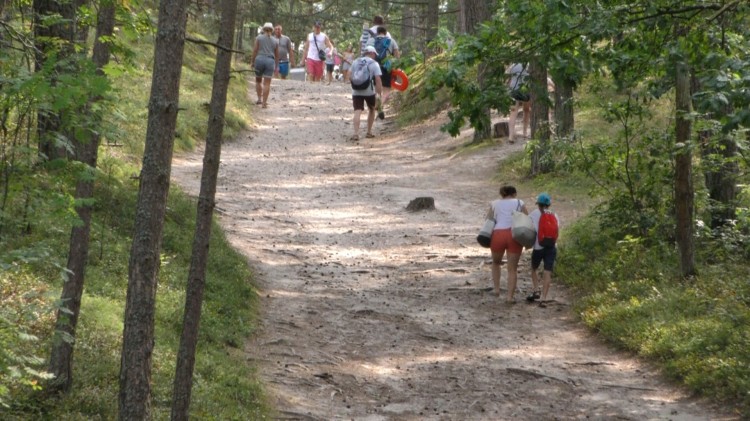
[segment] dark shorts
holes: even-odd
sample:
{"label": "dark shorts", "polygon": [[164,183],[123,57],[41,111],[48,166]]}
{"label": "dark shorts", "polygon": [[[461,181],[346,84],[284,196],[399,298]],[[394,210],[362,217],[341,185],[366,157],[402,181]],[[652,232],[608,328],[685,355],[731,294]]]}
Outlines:
{"label": "dark shorts", "polygon": [[391,73],[388,71],[382,66],[381,67],[381,82],[383,87],[386,88],[390,88],[391,86]]}
{"label": "dark shorts", "polygon": [[552,271],[556,257],[556,247],[548,247],[541,249],[533,249],[531,257],[531,265],[534,270],[538,269],[542,261],[544,262],[544,271]]}
{"label": "dark shorts", "polygon": [[354,110],[364,110],[364,105],[366,102],[369,110],[375,109],[376,100],[376,96],[374,94],[370,96],[358,96],[356,95],[352,96],[352,99]]}
{"label": "dark shorts", "polygon": [[289,62],[279,62],[279,74],[282,76],[287,76],[289,73]]}
{"label": "dark shorts", "polygon": [[333,73],[335,64],[330,64],[326,63],[326,71],[329,73]]}
{"label": "dark shorts", "polygon": [[530,97],[529,93],[524,91],[525,90],[515,90],[511,91],[510,96],[517,101],[524,102],[530,101]]}

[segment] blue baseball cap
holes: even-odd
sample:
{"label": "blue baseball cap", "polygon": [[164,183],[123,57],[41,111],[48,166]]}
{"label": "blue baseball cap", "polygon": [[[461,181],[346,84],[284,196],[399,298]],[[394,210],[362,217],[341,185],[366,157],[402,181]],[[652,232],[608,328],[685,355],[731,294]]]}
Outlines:
{"label": "blue baseball cap", "polygon": [[548,193],[545,192],[538,195],[536,203],[541,205],[548,206],[551,204],[551,199]]}

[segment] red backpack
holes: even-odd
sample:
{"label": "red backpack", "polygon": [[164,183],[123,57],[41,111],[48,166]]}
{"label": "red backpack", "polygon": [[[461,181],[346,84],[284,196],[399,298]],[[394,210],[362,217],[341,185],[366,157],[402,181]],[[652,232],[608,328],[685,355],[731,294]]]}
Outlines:
{"label": "red backpack", "polygon": [[551,211],[543,211],[539,221],[538,230],[538,241],[541,247],[553,247],[555,244],[558,237],[559,230],[557,218]]}

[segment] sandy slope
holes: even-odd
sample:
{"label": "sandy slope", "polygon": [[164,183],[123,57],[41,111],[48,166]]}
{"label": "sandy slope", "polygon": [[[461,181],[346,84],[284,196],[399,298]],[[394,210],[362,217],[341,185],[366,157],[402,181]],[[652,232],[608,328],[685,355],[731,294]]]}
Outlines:
{"label": "sandy slope", "polygon": [[[452,139],[438,130],[438,119],[398,132],[388,121],[375,123],[378,137],[354,143],[346,140],[351,133],[350,89],[341,83],[330,86],[274,80],[268,109],[256,109],[258,127],[224,146],[217,201],[222,223],[231,241],[256,268],[262,292],[262,329],[246,346],[247,358],[258,367],[282,419],[352,419],[363,420],[648,419],[700,420],[721,418],[660,379],[651,367],[603,345],[576,322],[564,290],[555,284],[550,296],[557,302],[546,309],[522,302],[509,307],[484,289],[490,285],[489,253],[474,242],[488,203],[496,196],[498,185],[489,182],[494,169],[505,155],[524,146],[501,144],[474,154],[454,155],[454,149],[468,138]],[[201,155],[197,154],[174,159],[173,179],[195,195],[199,186]],[[419,196],[435,197],[437,211],[411,213],[404,210],[410,200]],[[570,203],[558,199],[554,206],[568,222],[576,216]],[[521,289],[529,287],[528,251],[522,259]],[[520,192],[520,198],[532,203],[536,192]]]}

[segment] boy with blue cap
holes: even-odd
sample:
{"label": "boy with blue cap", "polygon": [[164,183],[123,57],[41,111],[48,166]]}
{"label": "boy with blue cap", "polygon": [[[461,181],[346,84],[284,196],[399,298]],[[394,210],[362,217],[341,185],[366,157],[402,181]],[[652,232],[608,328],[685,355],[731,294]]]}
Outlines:
{"label": "boy with blue cap", "polygon": [[[538,235],[534,245],[531,258],[532,278],[533,289],[531,294],[527,297],[527,301],[531,302],[541,298],[539,303],[540,307],[546,307],[547,303],[547,296],[551,283],[552,270],[553,270],[557,252],[555,243],[557,239],[559,223],[559,219],[556,214],[550,211],[551,199],[548,193],[540,193],[535,204],[539,207],[529,214],[533,222]],[[538,269],[542,262],[544,263],[543,268],[543,275],[541,293],[540,292],[539,284]]]}

